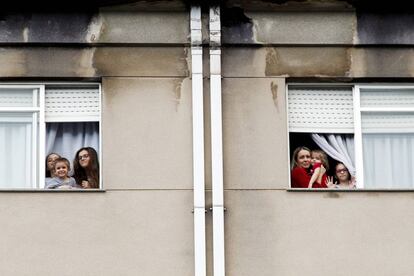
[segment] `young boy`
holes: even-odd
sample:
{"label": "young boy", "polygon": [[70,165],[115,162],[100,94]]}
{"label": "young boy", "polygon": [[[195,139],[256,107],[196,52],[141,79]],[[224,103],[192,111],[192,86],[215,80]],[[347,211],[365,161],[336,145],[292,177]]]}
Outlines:
{"label": "young boy", "polygon": [[46,186],[47,189],[53,189],[70,188],[68,189],[75,188],[79,188],[74,178],[69,176],[68,174],[70,169],[70,165],[69,161],[65,158],[59,158],[55,160],[54,169],[54,171],[55,177],[54,177],[47,181]]}

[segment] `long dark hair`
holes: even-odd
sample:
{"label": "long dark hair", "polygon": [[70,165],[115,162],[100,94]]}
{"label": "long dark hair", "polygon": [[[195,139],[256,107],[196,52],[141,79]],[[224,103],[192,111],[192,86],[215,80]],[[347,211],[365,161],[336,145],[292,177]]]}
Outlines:
{"label": "long dark hair", "polygon": [[[85,180],[89,182],[91,188],[99,188],[99,164],[98,155],[95,149],[91,147],[83,147],[76,152],[75,157],[73,162],[74,166],[74,177],[76,181],[79,186]],[[87,151],[90,159],[87,167],[85,168],[81,167],[79,161],[79,153],[82,151]]]}

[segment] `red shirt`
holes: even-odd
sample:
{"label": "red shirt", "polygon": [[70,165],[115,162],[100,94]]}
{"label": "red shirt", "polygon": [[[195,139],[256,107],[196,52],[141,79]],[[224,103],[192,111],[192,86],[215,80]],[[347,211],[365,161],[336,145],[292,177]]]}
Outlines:
{"label": "red shirt", "polygon": [[[291,182],[292,188],[308,188],[309,182],[311,178],[311,174],[310,170],[309,172],[304,168],[300,167],[296,167],[292,169],[291,176]],[[326,183],[325,185],[326,175],[325,173],[322,178],[322,184],[315,181],[312,186],[312,188],[327,188]]]}

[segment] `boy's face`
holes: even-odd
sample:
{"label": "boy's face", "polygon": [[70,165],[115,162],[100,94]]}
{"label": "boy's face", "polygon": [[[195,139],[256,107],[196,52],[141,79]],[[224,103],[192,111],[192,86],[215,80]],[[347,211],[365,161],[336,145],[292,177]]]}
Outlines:
{"label": "boy's face", "polygon": [[68,167],[66,163],[64,162],[57,162],[55,165],[55,174],[60,178],[66,178],[68,174]]}
{"label": "boy's face", "polygon": [[314,165],[316,163],[321,163],[321,159],[319,154],[317,153],[312,153],[311,156],[311,164]]}

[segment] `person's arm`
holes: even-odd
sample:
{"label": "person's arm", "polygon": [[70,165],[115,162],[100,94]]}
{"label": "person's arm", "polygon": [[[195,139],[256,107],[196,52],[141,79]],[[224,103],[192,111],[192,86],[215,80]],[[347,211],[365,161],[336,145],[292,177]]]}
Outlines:
{"label": "person's arm", "polygon": [[323,180],[323,175],[325,174],[326,170],[324,166],[322,165],[321,164],[319,174],[317,179],[316,182],[322,186],[324,185],[322,184],[324,184],[322,180]]}
{"label": "person's arm", "polygon": [[312,175],[312,176],[308,184],[308,188],[312,188],[313,183],[317,180],[323,176],[321,174],[320,176],[321,167],[319,167],[315,169],[313,174]]}

